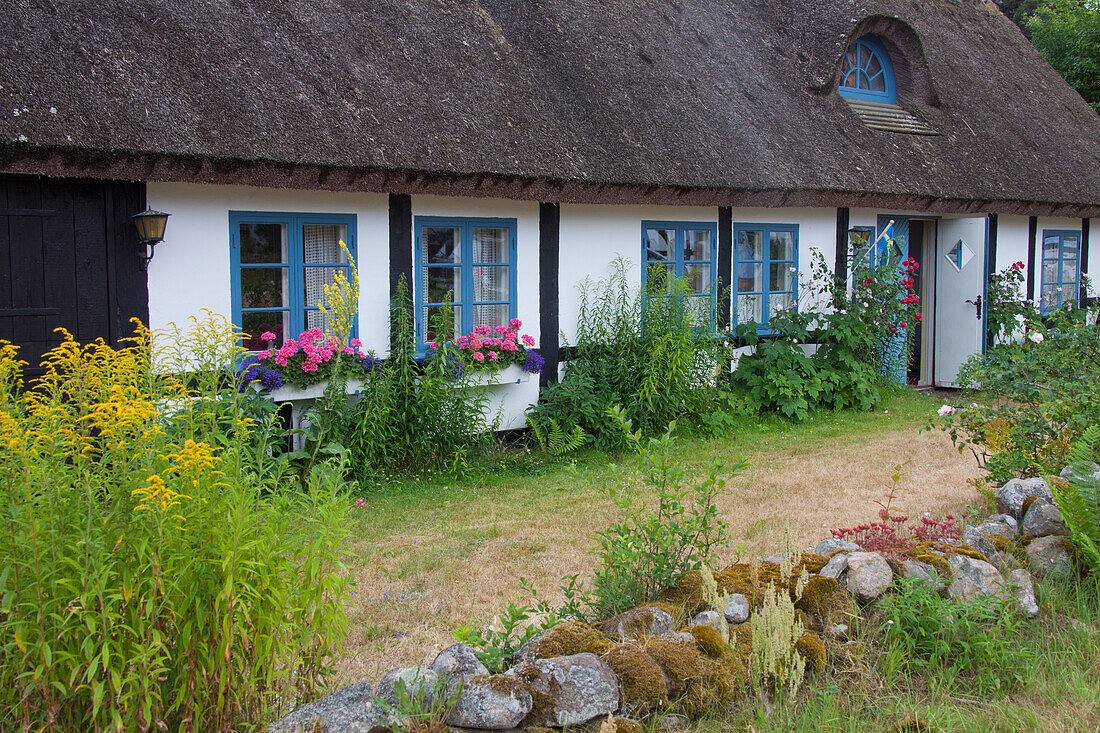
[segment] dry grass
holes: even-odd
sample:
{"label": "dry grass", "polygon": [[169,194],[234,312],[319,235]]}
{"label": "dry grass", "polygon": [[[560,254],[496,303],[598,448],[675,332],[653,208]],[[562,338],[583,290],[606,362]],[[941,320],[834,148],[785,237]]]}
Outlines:
{"label": "dry grass", "polygon": [[[485,626],[508,602],[530,602],[519,581],[524,577],[553,602],[563,575],[588,575],[596,563],[589,553],[593,535],[617,517],[605,491],[614,471],[606,465],[590,464],[578,475],[556,467],[534,477],[509,472],[452,485],[454,477],[405,482],[402,489],[368,497],[352,567],[357,587],[345,656],[337,662],[342,682],[378,679],[388,667],[426,662],[441,648],[452,643],[452,630],[463,624]],[[871,503],[886,491],[894,464],[908,461],[895,506],[904,512],[942,514],[957,511],[980,498],[965,479],[979,474],[972,458],[954,450],[942,432],[918,432],[934,405],[925,399],[906,395],[890,405],[892,414],[843,415],[796,428],[773,422],[746,430],[738,438],[682,442],[683,459],[696,466],[744,453],[751,467],[728,483],[720,500],[721,515],[730,523],[730,533],[753,556],[769,555],[780,547],[784,531],[789,527],[798,545],[809,546],[828,535],[828,529],[873,520],[877,508]]]}

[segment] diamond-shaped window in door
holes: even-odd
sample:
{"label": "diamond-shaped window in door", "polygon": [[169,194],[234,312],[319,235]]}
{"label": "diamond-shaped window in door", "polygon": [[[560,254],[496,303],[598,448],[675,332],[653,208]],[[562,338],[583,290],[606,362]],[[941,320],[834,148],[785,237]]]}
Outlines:
{"label": "diamond-shaped window in door", "polygon": [[974,257],[974,253],[965,243],[962,239],[959,239],[951,249],[946,253],[945,257],[957,270],[961,271]]}

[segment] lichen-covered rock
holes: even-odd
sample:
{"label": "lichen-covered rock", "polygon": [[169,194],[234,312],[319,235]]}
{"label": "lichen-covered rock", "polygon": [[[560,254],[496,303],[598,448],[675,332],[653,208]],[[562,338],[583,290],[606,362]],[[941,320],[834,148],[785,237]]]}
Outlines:
{"label": "lichen-covered rock", "polygon": [[445,721],[448,725],[476,729],[501,730],[517,727],[532,709],[533,701],[531,693],[523,682],[514,676],[501,674],[493,675],[478,674],[466,677],[462,680],[462,689],[447,715]]}
{"label": "lichen-covered rock", "polygon": [[[597,628],[609,639],[619,641],[625,641],[629,639],[642,640],[667,633],[672,630],[674,621],[672,615],[667,611],[657,607],[644,606],[626,611],[600,624]],[[583,651],[592,651],[587,648]]]}
{"label": "lichen-covered rock", "polygon": [[703,625],[713,628],[721,637],[728,638],[729,631],[727,622],[724,615],[714,610],[708,610],[700,613],[691,619],[689,626],[693,627]]}
{"label": "lichen-covered rock", "polygon": [[989,558],[989,562],[995,567],[1004,575],[1020,567],[1020,563],[1011,551],[996,551]]}
{"label": "lichen-covered rock", "polygon": [[515,659],[520,660],[569,656],[585,652],[598,655],[608,650],[614,644],[605,635],[595,628],[586,624],[574,621],[559,624],[535,636],[516,650]]}
{"label": "lichen-covered rock", "polygon": [[1019,532],[1018,522],[1012,515],[1001,513],[991,515],[986,521],[986,524],[991,523],[998,523],[1003,524],[1010,528],[1013,534],[1010,536],[1015,537]]}
{"label": "lichen-covered rock", "polygon": [[866,552],[853,552],[848,555],[848,570],[844,578],[845,587],[855,595],[857,600],[862,603],[868,603],[881,596],[891,584],[893,577],[893,572],[884,558],[876,553]]}
{"label": "lichen-covered rock", "polygon": [[268,726],[269,733],[368,733],[377,728],[388,730],[391,725],[398,725],[402,723],[373,702],[371,683],[361,682],[343,688],[326,697],[301,706]]}
{"label": "lichen-covered rock", "polygon": [[947,590],[948,597],[957,600],[968,601],[979,596],[992,595],[1002,592],[1005,586],[1005,582],[998,570],[988,562],[963,555],[950,555],[948,559],[954,578]]}
{"label": "lichen-covered rock", "polygon": [[911,560],[906,560],[901,562],[905,572],[905,577],[915,580],[923,584],[930,590],[935,593],[940,593],[945,589],[946,585],[943,579],[934,567],[930,564],[919,561]]}
{"label": "lichen-covered rock", "polygon": [[429,667],[442,678],[447,678],[454,675],[462,676],[469,675],[488,675],[488,670],[483,663],[479,660],[473,647],[466,644],[457,643],[439,652]]}
{"label": "lichen-covered rock", "polygon": [[1018,533],[1019,525],[1015,520],[1007,515],[996,515],[1004,518],[1002,519],[996,519],[990,518],[975,527],[978,532],[992,541],[993,537],[999,536],[1007,540],[1011,540],[1015,539]]}
{"label": "lichen-covered rock", "polygon": [[813,551],[816,555],[828,556],[840,550],[845,553],[862,551],[862,547],[856,543],[836,538],[827,538],[819,542],[815,547]]}
{"label": "lichen-covered rock", "polygon": [[1030,479],[1011,479],[995,493],[996,508],[999,513],[1007,514],[1019,521],[1023,519],[1024,501],[1031,497],[1038,497],[1053,500],[1053,495],[1046,481],[1041,478],[1032,478]]}
{"label": "lichen-covered rock", "polygon": [[1027,544],[1027,554],[1029,567],[1034,576],[1040,578],[1056,578],[1068,580],[1075,576],[1075,570],[1072,556],[1064,539],[1060,536],[1049,536],[1035,539]]}
{"label": "lichen-covered rock", "polygon": [[599,716],[614,712],[619,706],[618,681],[612,669],[604,660],[592,653],[584,652],[578,654],[524,661],[508,673],[524,681],[532,694],[533,708],[525,720],[526,725],[558,727],[579,725]]}
{"label": "lichen-covered rock", "polygon": [[686,730],[690,725],[689,719],[681,715],[671,714],[666,714],[661,716],[657,724],[657,731],[679,731]]}
{"label": "lichen-covered rock", "polygon": [[1081,474],[1075,472],[1073,466],[1067,466],[1059,473],[1059,477],[1067,481],[1088,479],[1086,480],[1100,481],[1100,464],[1093,462],[1086,466],[1086,470],[1081,472]]}
{"label": "lichen-covered rock", "polygon": [[823,577],[839,580],[848,567],[848,555],[842,552],[833,556],[824,567],[820,570],[819,575]]}
{"label": "lichen-covered rock", "polygon": [[742,594],[736,593],[730,595],[723,614],[728,624],[738,624],[745,623],[749,618],[751,614],[751,605],[748,599]]}
{"label": "lichen-covered rock", "polygon": [[661,667],[634,641],[616,645],[602,655],[602,659],[610,666],[620,683],[622,709],[630,713],[641,712],[664,705],[668,700],[667,684]]}
{"label": "lichen-covered rock", "polygon": [[993,544],[975,527],[971,525],[967,525],[963,527],[962,538],[965,543],[971,546],[987,558],[993,554],[996,550]]}
{"label": "lichen-covered rock", "polygon": [[1033,618],[1039,616],[1039,608],[1035,597],[1031,575],[1027,570],[1017,569],[1007,573],[1006,578],[1013,587],[1013,594],[1023,612]]}
{"label": "lichen-covered rock", "polygon": [[402,682],[407,696],[411,699],[421,700],[425,705],[431,705],[439,686],[439,676],[437,672],[426,667],[416,666],[390,669],[377,686],[376,696],[393,705],[399,703],[396,689],[398,681]]}
{"label": "lichen-covered rock", "polygon": [[1054,502],[1046,499],[1036,499],[1027,510],[1021,525],[1022,534],[1038,537],[1053,536],[1053,535],[1070,536],[1069,528],[1064,524],[1060,510]]}

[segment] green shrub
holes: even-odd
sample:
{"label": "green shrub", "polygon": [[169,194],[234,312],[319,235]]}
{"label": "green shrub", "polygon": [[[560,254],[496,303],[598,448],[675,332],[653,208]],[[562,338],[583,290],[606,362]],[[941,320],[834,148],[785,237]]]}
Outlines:
{"label": "green shrub", "polygon": [[917,579],[900,579],[895,586],[897,592],[886,596],[882,604],[886,637],[885,664],[908,672],[936,676],[949,684],[960,684],[980,694],[1015,688],[1024,682],[1030,654],[1019,645],[1018,637],[1022,619],[1013,607],[1014,601],[1005,596],[979,597],[967,602],[942,598]]}
{"label": "green shrub", "polygon": [[759,336],[755,322],[738,326],[738,335],[746,344],[755,347],[752,353],[741,356],[731,379],[732,386],[744,392],[751,407],[759,412],[778,412],[789,418],[801,421],[807,419],[810,411],[817,403],[822,393],[822,383],[817,367],[798,345],[809,337],[806,329],[793,319],[784,319],[784,324],[791,328],[781,328],[777,317],[772,318],[772,338],[764,339]]}
{"label": "green shrub", "polygon": [[114,349],[100,342],[81,346],[70,338],[46,356],[47,372],[32,390],[20,392],[21,365],[11,344],[0,344],[0,486],[4,493],[0,518],[0,728],[50,730],[146,730],[154,728],[229,731],[264,719],[275,709],[313,696],[328,674],[327,661],[344,637],[346,584],[340,558],[347,533],[346,497],[339,466],[317,465],[303,491],[282,491],[290,476],[262,447],[279,431],[272,412],[249,413],[250,397],[237,392],[229,368],[239,355],[240,333],[210,316],[188,332],[159,333],[154,354],[149,333],[141,328],[129,347]]}
{"label": "green shrub", "polygon": [[382,469],[415,469],[440,466],[454,468],[465,464],[471,449],[490,438],[493,426],[485,417],[488,394],[471,386],[471,377],[464,372],[449,338],[454,318],[447,307],[439,310],[433,325],[439,337],[439,349],[433,351],[431,358],[421,358],[411,308],[407,285],[402,278],[391,308],[391,326],[395,332],[394,345],[385,363],[372,370],[366,377],[344,438],[344,445],[349,451],[351,465],[361,472]]}
{"label": "green shrub", "polygon": [[597,449],[612,452],[627,448],[621,428],[609,417],[609,409],[621,405],[630,421],[646,435],[661,434],[673,420],[706,412],[719,388],[715,377],[726,349],[714,330],[714,295],[695,296],[683,278],[670,278],[663,267],[651,267],[644,290],[640,291],[627,277],[628,263],[618,260],[608,281],[596,283],[587,281],[581,287],[580,326],[572,358],[566,362],[562,382],[543,387],[538,404],[529,413],[539,426],[547,426],[552,418],[564,432],[579,426]]}
{"label": "green shrub", "polygon": [[[661,437],[645,438],[640,431],[630,432],[623,411],[618,411],[614,417],[626,434],[628,443],[638,451],[638,467],[623,472],[621,479],[609,487],[612,500],[621,511],[624,519],[597,534],[598,541],[594,551],[600,561],[592,580],[592,589],[588,603],[595,618],[604,618],[653,599],[686,571],[698,568],[729,543],[726,537],[727,524],[718,514],[716,500],[726,481],[720,475],[736,475],[746,465],[742,459],[729,468],[712,465],[700,481],[691,484],[687,470],[674,457],[673,423]],[[655,491],[656,503],[648,504],[640,494]]]}

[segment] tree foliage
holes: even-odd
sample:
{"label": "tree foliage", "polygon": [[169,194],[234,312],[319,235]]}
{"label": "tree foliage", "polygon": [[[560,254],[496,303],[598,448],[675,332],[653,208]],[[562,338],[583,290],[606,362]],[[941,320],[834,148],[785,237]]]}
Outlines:
{"label": "tree foliage", "polygon": [[1046,0],[1027,22],[1032,42],[1044,57],[1095,110],[1100,114],[1100,0]]}

